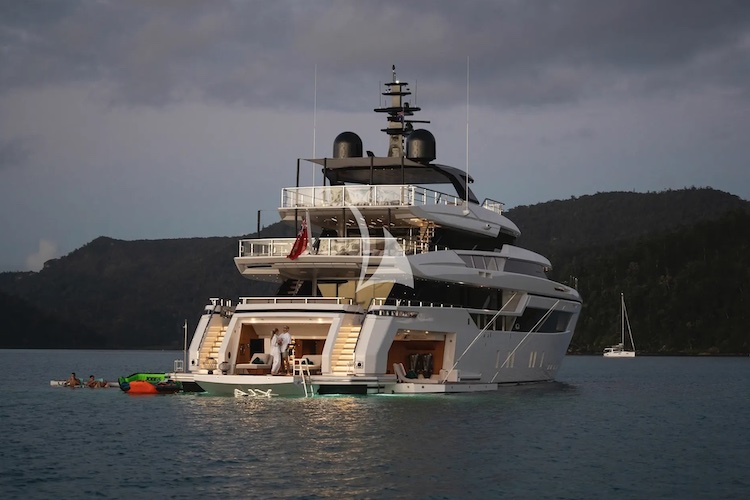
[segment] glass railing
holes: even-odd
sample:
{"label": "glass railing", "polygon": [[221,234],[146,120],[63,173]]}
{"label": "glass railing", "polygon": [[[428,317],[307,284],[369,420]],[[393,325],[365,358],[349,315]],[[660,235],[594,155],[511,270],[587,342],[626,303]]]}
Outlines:
{"label": "glass railing", "polygon": [[[302,255],[310,254],[314,255],[331,256],[386,256],[393,257],[417,253],[417,243],[411,240],[378,238],[370,238],[322,238],[315,240],[311,246]],[[286,257],[291,251],[295,238],[267,238],[265,239],[245,239],[239,241],[239,257]]]}
{"label": "glass railing", "polygon": [[239,304],[244,305],[271,304],[325,304],[348,305],[352,305],[354,301],[350,298],[340,297],[240,297]]}
{"label": "glass railing", "polygon": [[418,186],[410,185],[347,185],[345,186],[327,186],[284,188],[282,191],[281,208],[290,208],[335,207],[358,206],[402,206],[448,204],[459,205],[464,202],[460,197]]}
{"label": "glass railing", "polygon": [[372,310],[375,308],[387,307],[388,308],[413,307],[447,308],[462,307],[448,304],[417,300],[388,298],[373,298],[370,302],[368,309]]}
{"label": "glass railing", "polygon": [[482,207],[497,213],[498,214],[502,214],[504,207],[504,203],[494,200],[487,198],[482,202]]}

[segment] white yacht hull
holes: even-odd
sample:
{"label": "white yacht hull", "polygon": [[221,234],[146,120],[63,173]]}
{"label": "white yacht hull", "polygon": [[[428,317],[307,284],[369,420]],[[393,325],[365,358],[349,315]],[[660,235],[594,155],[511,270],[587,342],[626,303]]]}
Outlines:
{"label": "white yacht hull", "polygon": [[[454,393],[496,390],[500,385],[553,381],[565,356],[573,330],[552,333],[497,330],[482,330],[473,324],[470,310],[403,303],[399,306],[373,305],[369,315],[349,306],[334,308],[329,304],[306,304],[307,299],[269,299],[241,305],[227,321],[226,331],[218,348],[218,365],[225,364],[225,374],[213,367],[214,373],[196,372],[175,375],[175,380],[194,383],[210,395],[234,396],[235,391],[270,391],[274,395],[303,397],[312,393],[333,394],[361,394]],[[300,377],[246,374],[247,362],[237,363],[234,353],[239,350],[241,332],[269,330],[272,325],[292,323],[297,342],[311,342],[307,338],[324,345],[316,374],[306,376],[307,392]],[[434,353],[431,376],[397,382],[393,365],[400,361],[409,370],[409,353],[424,352],[426,348]],[[337,358],[338,343],[347,330],[347,324],[357,332],[348,341],[352,345],[346,369],[340,369],[343,358]],[[197,327],[195,346],[200,344],[200,333],[210,330],[202,321]],[[197,347],[190,355],[191,365],[197,365],[201,353]],[[569,303],[556,306],[577,312],[578,304]]]}
{"label": "white yacht hull", "polygon": [[613,358],[634,358],[635,356],[635,352],[633,351],[621,351],[617,352],[605,352],[602,357]]}
{"label": "white yacht hull", "polygon": [[496,384],[466,383],[449,383],[443,384],[435,383],[410,382],[406,383],[399,383],[387,385],[382,393],[389,394],[439,394],[462,393],[483,392],[496,391],[500,385]]}
{"label": "white yacht hull", "polygon": [[301,377],[287,376],[259,375],[233,375],[211,374],[195,374],[193,379],[208,395],[221,396],[235,396],[235,389],[244,393],[263,393],[269,396],[302,397],[316,393],[319,385],[308,382],[306,386],[302,382]]}
{"label": "white yacht hull", "polygon": [[[468,186],[473,181],[462,169],[435,163],[435,140],[430,131],[412,128],[412,123],[429,123],[409,119],[417,109],[402,100],[410,94],[406,82],[397,79],[393,68],[393,80],[385,85],[390,104],[374,111],[387,115],[388,156],[364,155],[361,138],[352,132],[343,132],[334,139],[334,157],[307,160],[322,169],[328,185],[284,187],[279,212],[283,220],[295,223],[297,238],[257,238],[241,240],[234,265],[245,278],[278,281],[279,289],[271,297],[240,297],[237,303],[212,298],[196,328],[184,368],[194,374],[193,382],[210,394],[233,395],[250,391],[292,396],[319,394],[401,394],[478,392],[496,390],[501,386],[554,380],[569,346],[581,309],[581,297],[575,289],[546,277],[552,263],[542,255],[513,245],[520,232],[517,226],[503,215],[503,203],[487,198],[481,203]],[[295,373],[306,372],[305,377],[274,377],[260,374],[270,368],[273,334],[287,326],[294,340],[287,352]],[[452,186],[454,194],[433,190],[432,185]],[[312,237],[311,227],[320,227],[320,237]]]}

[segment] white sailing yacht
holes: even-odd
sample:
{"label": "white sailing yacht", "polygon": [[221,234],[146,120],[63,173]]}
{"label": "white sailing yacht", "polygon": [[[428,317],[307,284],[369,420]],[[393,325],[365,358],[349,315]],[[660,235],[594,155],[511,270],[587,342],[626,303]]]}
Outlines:
{"label": "white sailing yacht", "polygon": [[[385,106],[373,110],[386,118],[387,153],[384,157],[365,150],[358,134],[344,131],[333,141],[333,157],[297,161],[297,180],[303,161],[323,173],[324,185],[284,187],[278,211],[282,220],[303,228],[296,238],[241,239],[234,262],[242,277],[280,284],[274,296],[242,297],[235,301],[211,299],[197,325],[186,356],[187,367],[172,378],[215,395],[276,395],[440,393],[496,390],[501,385],[554,380],[567,350],[582,306],[577,290],[546,278],[552,264],[544,256],[513,245],[521,231],[503,213],[503,203],[491,199],[479,200],[468,186],[473,180],[465,171],[435,162],[435,139],[429,131],[413,127],[428,122],[411,118],[420,108],[408,104],[409,84],[397,79],[394,66],[391,82],[385,84]],[[293,373],[273,377],[269,357],[272,331],[289,325],[294,342],[290,355]],[[308,231],[314,227],[321,231],[316,239]]]}
{"label": "white sailing yacht", "polygon": [[[624,299],[624,294],[621,292],[621,342],[613,346],[605,348],[603,354],[604,357],[619,358],[631,358],[635,357],[635,348],[628,316]],[[625,349],[625,334],[626,326],[632,350]]]}

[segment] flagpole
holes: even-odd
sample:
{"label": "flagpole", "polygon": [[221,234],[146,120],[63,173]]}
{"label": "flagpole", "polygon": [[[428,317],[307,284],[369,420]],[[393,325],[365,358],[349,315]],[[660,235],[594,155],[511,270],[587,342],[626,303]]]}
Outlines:
{"label": "flagpole", "polygon": [[186,370],[187,354],[187,334],[188,326],[187,319],[185,319],[183,328],[184,330],[184,340],[183,361],[183,372],[187,371]]}

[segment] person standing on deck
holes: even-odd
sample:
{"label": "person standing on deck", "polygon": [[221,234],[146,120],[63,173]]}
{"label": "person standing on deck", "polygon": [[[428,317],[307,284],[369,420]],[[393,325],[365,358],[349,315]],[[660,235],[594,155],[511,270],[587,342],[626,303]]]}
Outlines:
{"label": "person standing on deck", "polygon": [[277,328],[272,329],[272,335],[270,343],[270,352],[272,359],[271,375],[277,375],[281,364],[281,351],[280,346],[281,342],[280,335]]}
{"label": "person standing on deck", "polygon": [[291,335],[289,332],[289,327],[285,325],[283,328],[283,332],[280,335],[280,345],[281,363],[283,368],[287,374],[291,372],[288,358],[288,349],[291,342]]}

